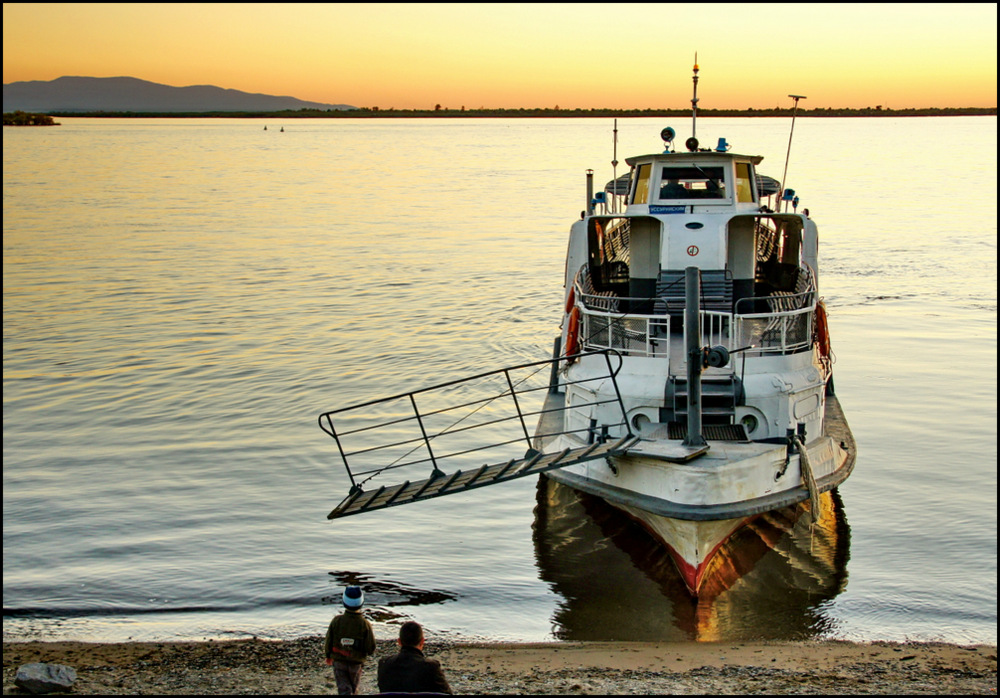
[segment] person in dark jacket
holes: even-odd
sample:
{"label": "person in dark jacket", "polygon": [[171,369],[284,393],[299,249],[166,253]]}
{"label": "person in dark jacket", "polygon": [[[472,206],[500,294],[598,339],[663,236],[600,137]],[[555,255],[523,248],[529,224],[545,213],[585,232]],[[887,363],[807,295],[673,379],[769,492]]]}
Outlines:
{"label": "person in dark jacket", "polygon": [[325,641],[324,650],[327,664],[333,667],[336,684],[340,695],[352,695],[358,692],[363,664],[366,658],[374,653],[376,648],[372,626],[362,613],[361,608],[364,602],[364,595],[360,586],[348,586],[343,593],[344,612],[334,618],[329,625]]}
{"label": "person in dark jacket", "polygon": [[397,654],[380,659],[378,667],[378,689],[384,693],[429,693],[452,694],[451,689],[437,660],[426,658],[423,653],[424,639],[422,627],[416,621],[407,621],[401,626],[398,641],[400,650]]}

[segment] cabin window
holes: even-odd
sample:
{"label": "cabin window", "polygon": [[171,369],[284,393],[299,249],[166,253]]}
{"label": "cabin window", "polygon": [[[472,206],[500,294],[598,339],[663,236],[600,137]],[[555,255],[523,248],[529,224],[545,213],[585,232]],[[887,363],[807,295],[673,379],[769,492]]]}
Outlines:
{"label": "cabin window", "polygon": [[749,163],[737,163],[736,164],[736,180],[737,202],[754,202],[751,181],[751,167]]}
{"label": "cabin window", "polygon": [[631,203],[638,203],[640,204],[648,202],[649,188],[649,183],[651,168],[651,164],[643,164],[638,166],[637,170],[635,192]]}
{"label": "cabin window", "polygon": [[659,200],[698,199],[722,199],[726,198],[723,166],[681,166],[663,167],[659,195]]}

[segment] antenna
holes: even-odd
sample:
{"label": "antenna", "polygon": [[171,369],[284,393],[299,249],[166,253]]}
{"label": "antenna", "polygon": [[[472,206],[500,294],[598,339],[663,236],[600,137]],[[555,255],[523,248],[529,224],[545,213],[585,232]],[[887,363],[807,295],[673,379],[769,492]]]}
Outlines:
{"label": "antenna", "polygon": [[799,100],[807,98],[806,96],[796,95],[787,95],[794,100],[793,112],[789,140],[786,155],[786,161],[780,187],[778,192],[779,200],[779,206],[784,208],[782,202],[784,198],[784,187],[786,179],[793,133],[796,113]]}
{"label": "antenna", "polygon": [[613,182],[612,186],[613,190],[611,193],[612,197],[612,212],[617,213],[618,199],[617,164],[618,164],[617,155],[617,144],[618,138],[617,119],[614,119],[613,140],[613,159],[611,163],[613,167]]}
{"label": "antenna", "polygon": [[691,101],[692,105],[692,138],[696,138],[696,127],[697,105],[698,101],[697,94],[698,76],[699,68],[697,60],[697,51],[695,54],[695,62],[693,68],[693,96]]}

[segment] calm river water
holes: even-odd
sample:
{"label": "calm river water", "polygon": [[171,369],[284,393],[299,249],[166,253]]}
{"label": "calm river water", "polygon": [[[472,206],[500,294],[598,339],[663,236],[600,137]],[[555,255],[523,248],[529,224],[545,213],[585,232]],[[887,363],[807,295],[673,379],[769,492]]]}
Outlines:
{"label": "calm river water", "polygon": [[[830,311],[837,391],[859,445],[857,468],[829,505],[837,516],[827,534],[789,534],[785,551],[759,552],[735,585],[696,605],[682,593],[680,580],[644,534],[594,503],[526,480],[328,523],[325,517],[349,486],[334,443],[316,426],[319,412],[549,355],[562,313],[562,278],[567,229],[583,207],[587,167],[601,184],[612,178],[612,120],[66,120],[57,128],[3,129],[3,638],[142,639],[309,635],[322,633],[348,580],[365,584],[378,637],[393,638],[400,618],[416,618],[438,637],[493,640],[834,638],[997,642],[997,325],[996,118],[798,119],[787,178],[820,227],[821,291]],[[790,127],[787,119],[701,119],[697,131],[706,143],[724,135],[737,152],[764,155],[763,173],[781,177]],[[666,124],[687,135],[690,124],[622,118],[617,158],[660,150],[659,133]]]}

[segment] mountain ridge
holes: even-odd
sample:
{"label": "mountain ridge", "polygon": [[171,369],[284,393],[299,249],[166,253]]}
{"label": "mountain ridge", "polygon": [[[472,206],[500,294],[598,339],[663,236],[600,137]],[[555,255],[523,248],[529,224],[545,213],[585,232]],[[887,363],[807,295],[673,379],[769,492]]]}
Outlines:
{"label": "mountain ridge", "polygon": [[311,109],[344,111],[358,108],[351,105],[311,102],[288,96],[275,96],[207,85],[176,87],[127,76],[101,78],[80,76],[63,76],[50,81],[25,81],[3,84],[3,111],[51,112],[224,112],[273,111]]}

